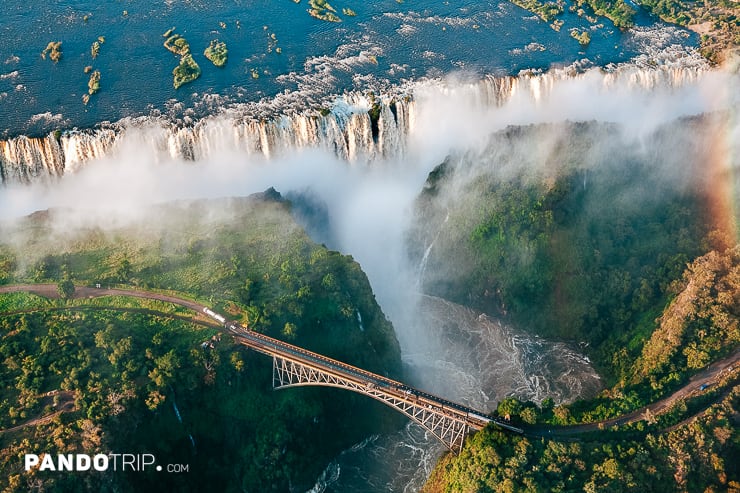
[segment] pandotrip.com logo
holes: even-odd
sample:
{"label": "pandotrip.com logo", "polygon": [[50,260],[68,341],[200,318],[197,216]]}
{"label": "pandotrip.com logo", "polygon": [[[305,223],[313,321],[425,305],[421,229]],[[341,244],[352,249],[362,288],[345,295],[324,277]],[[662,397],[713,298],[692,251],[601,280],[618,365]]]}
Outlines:
{"label": "pandotrip.com logo", "polygon": [[90,455],[86,454],[53,454],[44,453],[40,454],[24,454],[24,468],[26,472],[36,469],[42,472],[76,472],[95,471],[100,472],[111,471],[134,472],[145,472],[154,471],[158,472],[181,473],[189,472],[189,464],[159,464],[154,455],[146,453],[142,454],[115,453]]}

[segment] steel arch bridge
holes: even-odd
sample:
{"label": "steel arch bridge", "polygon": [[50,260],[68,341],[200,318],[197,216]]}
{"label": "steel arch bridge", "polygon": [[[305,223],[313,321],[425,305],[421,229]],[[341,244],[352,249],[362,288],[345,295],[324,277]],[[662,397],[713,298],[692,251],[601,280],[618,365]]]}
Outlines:
{"label": "steel arch bridge", "polygon": [[302,362],[279,356],[273,356],[273,388],[278,389],[301,386],[323,386],[334,387],[348,390],[371,397],[395,409],[410,418],[431,433],[451,450],[458,453],[461,449],[465,438],[470,431],[481,429],[484,425],[477,420],[473,421],[451,412],[447,412],[420,399],[413,393],[406,394],[402,397],[391,391],[372,383],[362,383],[308,365]]}
{"label": "steel arch bridge", "polygon": [[227,321],[221,316],[204,307],[202,311],[222,323],[228,332],[235,336],[239,343],[271,357],[273,361],[273,388],[280,389],[301,386],[322,386],[339,388],[355,392],[376,399],[405,415],[428,431],[454,453],[458,453],[462,448],[465,438],[470,432],[479,430],[491,423],[509,431],[522,434],[523,430],[515,427],[505,421],[490,417],[479,411],[411,387],[397,381],[327,357],[253,331],[235,322]]}

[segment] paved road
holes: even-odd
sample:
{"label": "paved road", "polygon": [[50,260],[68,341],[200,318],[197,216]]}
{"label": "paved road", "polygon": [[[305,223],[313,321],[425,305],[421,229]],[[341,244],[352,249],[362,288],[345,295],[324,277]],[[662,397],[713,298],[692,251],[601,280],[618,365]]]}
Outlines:
{"label": "paved road", "polygon": [[[242,343],[256,350],[271,356],[275,355],[288,357],[305,362],[342,377],[351,379],[361,384],[372,383],[385,392],[403,400],[429,407],[433,407],[440,413],[466,422],[475,429],[480,429],[491,420],[481,412],[406,385],[402,383],[351,365],[327,357],[250,330],[232,321],[225,321],[223,328],[235,336]],[[203,311],[208,307],[189,300],[154,292],[123,289],[76,287],[73,295],[74,299],[92,298],[106,296],[129,296],[172,303],[194,310],[200,318],[211,321],[214,314],[206,318]],[[49,298],[60,298],[56,284],[24,284],[0,287],[0,293],[28,292]],[[513,431],[521,431],[505,422],[494,421],[500,425]]]}
{"label": "paved road", "polygon": [[527,428],[527,433],[538,436],[567,436],[580,434],[608,428],[616,425],[619,426],[638,422],[646,419],[648,410],[653,416],[669,410],[677,401],[685,399],[691,395],[703,392],[700,388],[704,385],[712,385],[726,372],[732,371],[740,361],[740,349],[726,358],[712,364],[706,369],[691,377],[688,383],[672,394],[656,402],[624,415],[614,418],[597,422],[559,427],[551,426],[536,426]]}
{"label": "paved road", "polygon": [[[276,353],[301,357],[332,371],[336,371],[359,379],[368,380],[387,388],[391,387],[402,396],[414,395],[461,414],[483,414],[478,411],[407,386],[402,383],[326,357],[249,330],[238,324],[229,321],[225,326],[229,332],[245,341],[250,341],[249,346],[270,355]],[[576,435],[614,426],[628,424],[643,420],[647,409],[654,415],[669,409],[675,402],[699,391],[699,387],[705,384],[710,385],[717,381],[723,372],[733,369],[740,360],[740,349],[730,356],[711,365],[703,371],[693,376],[686,385],[667,397],[623,416],[603,421],[562,427],[544,426],[527,427],[526,434],[537,436],[565,436]],[[105,296],[129,296],[172,303],[194,310],[200,319],[211,320],[203,316],[205,306],[192,301],[169,295],[147,291],[119,289],[76,287],[73,298],[91,298]],[[28,292],[49,298],[59,298],[56,284],[25,284],[19,285],[0,286],[0,293]],[[507,426],[505,422],[499,424]]]}
{"label": "paved road", "polygon": [[[168,302],[189,308],[196,311],[200,314],[205,307],[195,302],[177,297],[149,291],[83,287],[76,287],[73,296],[74,299],[87,298],[92,298],[106,296],[129,296]],[[28,292],[39,295],[44,297],[56,299],[60,297],[55,284],[24,284],[16,285],[0,286],[0,293],[23,292]]]}

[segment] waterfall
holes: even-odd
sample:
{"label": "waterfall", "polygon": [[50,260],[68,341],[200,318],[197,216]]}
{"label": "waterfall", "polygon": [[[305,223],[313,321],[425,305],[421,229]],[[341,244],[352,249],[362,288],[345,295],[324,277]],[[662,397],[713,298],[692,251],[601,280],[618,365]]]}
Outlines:
{"label": "waterfall", "polygon": [[26,184],[36,181],[61,176],[65,169],[64,152],[54,135],[41,138],[31,138],[24,136],[5,141],[0,141],[0,175],[3,183],[11,183]]}
{"label": "waterfall", "polygon": [[[292,149],[309,147],[323,149],[350,163],[366,163],[377,159],[400,158],[404,156],[408,136],[414,132],[415,118],[414,90],[420,87],[431,87],[441,96],[459,94],[468,96],[482,106],[494,107],[503,105],[515,96],[528,97],[537,102],[544,98],[562,81],[598,77],[604,90],[621,86],[634,90],[649,90],[657,87],[676,88],[695,82],[707,68],[699,66],[661,66],[654,68],[625,65],[610,70],[592,69],[579,72],[572,68],[554,69],[544,73],[525,71],[516,76],[486,76],[475,82],[450,84],[440,80],[424,81],[410,84],[405,94],[388,95],[369,99],[363,94],[355,93],[337,97],[330,111],[320,114],[315,111],[278,116],[271,119],[255,119],[254,114],[243,114],[238,108],[217,116],[212,116],[185,127],[157,118],[143,118],[122,121],[105,128],[66,131],[36,138],[20,136],[0,141],[0,178],[3,185],[26,184],[37,181],[53,180],[67,173],[73,173],[92,161],[117,151],[124,136],[139,132],[140,145],[174,159],[196,161],[224,151],[270,158],[284,154]],[[379,105],[377,121],[373,122],[370,115],[373,105]]]}
{"label": "waterfall", "polygon": [[93,133],[83,132],[71,132],[63,134],[60,139],[62,151],[61,157],[62,161],[62,168],[64,172],[72,172],[84,165],[88,161],[100,158],[107,154],[114,144],[118,136],[115,131],[108,129],[100,129]]}
{"label": "waterfall", "polygon": [[426,248],[422,258],[419,265],[417,278],[416,283],[416,287],[420,292],[423,291],[423,280],[426,269],[431,252],[443,229],[445,225],[449,220],[449,211],[448,211],[444,220],[438,229],[433,239]]}

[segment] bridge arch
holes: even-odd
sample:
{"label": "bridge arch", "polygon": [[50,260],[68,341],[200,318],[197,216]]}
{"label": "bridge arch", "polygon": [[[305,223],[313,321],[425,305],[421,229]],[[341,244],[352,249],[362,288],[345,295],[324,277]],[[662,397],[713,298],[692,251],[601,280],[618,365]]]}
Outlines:
{"label": "bridge arch", "polygon": [[473,427],[470,422],[458,414],[449,411],[441,407],[427,403],[412,394],[405,394],[395,389],[388,389],[381,385],[357,381],[301,363],[292,359],[273,355],[273,388],[277,390],[302,386],[321,386],[338,388],[352,391],[370,397],[383,403],[408,417],[429,432],[450,450],[457,454],[461,450],[466,436],[472,429],[480,429],[480,425]]}

